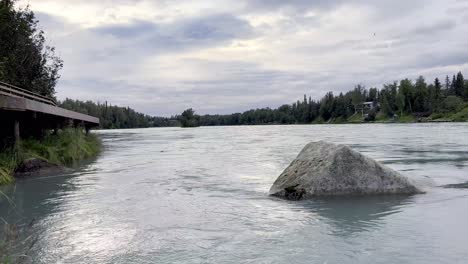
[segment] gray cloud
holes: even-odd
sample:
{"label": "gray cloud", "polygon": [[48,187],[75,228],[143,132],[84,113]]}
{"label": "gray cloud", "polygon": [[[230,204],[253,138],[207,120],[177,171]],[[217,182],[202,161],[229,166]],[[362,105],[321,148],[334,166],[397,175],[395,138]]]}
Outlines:
{"label": "gray cloud", "polygon": [[145,21],[135,21],[130,24],[105,26],[91,29],[98,34],[108,34],[113,36],[122,41],[128,42],[125,48],[131,48],[128,45],[134,45],[151,50],[175,51],[188,48],[198,48],[202,46],[206,46],[218,44],[222,42],[238,39],[248,38],[254,36],[254,30],[247,21],[237,18],[230,14],[220,14],[203,17],[199,17],[181,20],[172,23],[158,24]]}
{"label": "gray cloud", "polygon": [[447,19],[448,20],[445,20],[439,21],[430,25],[426,25],[417,27],[410,31],[409,34],[414,35],[424,35],[422,36],[429,35],[436,35],[444,32],[445,31],[453,29],[456,27],[456,21]]}
{"label": "gray cloud", "polygon": [[249,0],[248,3],[248,8],[256,10],[269,11],[281,9],[284,9],[297,12],[306,12],[310,10],[318,10],[329,9],[341,4],[347,1],[341,0],[292,0],[288,1],[278,0]]}
{"label": "gray cloud", "polygon": [[[60,18],[57,13],[37,13],[41,25],[65,61],[63,76],[57,88],[59,98],[67,97],[105,101],[132,107],[149,114],[166,116],[179,113],[185,108],[193,107],[200,113],[222,113],[237,112],[259,107],[274,107],[300,99],[305,92],[317,100],[329,90],[337,93],[351,89],[357,83],[375,86],[401,78],[413,78],[425,73],[428,80],[461,70],[468,70],[468,54],[465,50],[468,39],[468,28],[463,25],[463,12],[439,12],[449,6],[456,10],[465,10],[468,1],[406,1],[401,0],[389,1],[354,0],[310,1],[303,0],[283,1],[251,0],[239,2],[241,7],[226,13],[222,0],[197,13],[190,13],[182,9],[174,16],[164,19],[135,16],[128,20],[105,23],[92,27],[69,23],[66,17]],[[105,0],[105,7],[136,3],[129,0]],[[178,6],[179,1],[164,1],[163,6]],[[307,16],[307,11],[314,11],[314,17]],[[137,3],[154,3],[141,0]],[[257,17],[260,22],[252,23]],[[281,13],[278,19],[275,12]]]}

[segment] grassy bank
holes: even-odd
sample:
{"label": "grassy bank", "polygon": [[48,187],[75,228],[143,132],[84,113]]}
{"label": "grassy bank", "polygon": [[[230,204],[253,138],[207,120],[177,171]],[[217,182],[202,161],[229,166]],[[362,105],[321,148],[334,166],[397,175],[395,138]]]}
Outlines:
{"label": "grassy bank", "polygon": [[76,129],[66,129],[55,135],[50,134],[41,139],[26,139],[21,141],[20,145],[14,148],[6,149],[0,151],[0,185],[10,183],[14,181],[13,174],[16,168],[25,160],[32,158],[39,158],[54,164],[71,167],[76,165],[82,160],[96,156],[101,151],[101,143],[98,137],[93,134],[86,135],[82,130]]}
{"label": "grassy bank", "polygon": [[468,104],[465,104],[465,106],[457,111],[450,111],[444,112],[434,113],[429,116],[425,117],[417,117],[410,114],[405,114],[395,119],[389,117],[380,111],[381,112],[376,113],[375,119],[374,121],[366,122],[363,117],[360,113],[352,115],[352,116],[346,119],[339,118],[337,119],[332,119],[327,122],[315,122],[313,123],[325,124],[323,123],[334,124],[348,124],[371,123],[405,123],[428,122],[468,122]]}

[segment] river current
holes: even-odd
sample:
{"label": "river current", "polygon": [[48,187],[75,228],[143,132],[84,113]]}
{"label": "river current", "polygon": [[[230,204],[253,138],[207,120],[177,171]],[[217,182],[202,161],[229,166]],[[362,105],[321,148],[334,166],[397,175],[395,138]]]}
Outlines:
{"label": "river current", "polygon": [[[204,127],[191,129],[171,128],[96,131],[103,140],[104,150],[98,158],[68,173],[46,177],[18,180],[14,186],[2,187],[2,191],[11,198],[11,202],[0,200],[0,215],[5,221],[22,224],[32,223],[30,233],[34,240],[28,253],[33,263],[327,263],[468,263],[468,189],[449,189],[437,187],[444,184],[468,182],[468,124],[458,123],[438,124],[400,124]],[[432,183],[425,194],[406,196],[351,197],[293,202],[269,197],[268,190],[275,179],[295,157],[306,143],[319,140],[346,144],[361,152],[412,178]]]}

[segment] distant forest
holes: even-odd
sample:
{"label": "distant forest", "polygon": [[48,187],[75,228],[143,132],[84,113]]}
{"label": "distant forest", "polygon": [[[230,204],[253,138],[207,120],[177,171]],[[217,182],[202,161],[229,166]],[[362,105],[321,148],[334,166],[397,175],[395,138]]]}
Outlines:
{"label": "distant forest", "polygon": [[100,118],[100,127],[106,129],[140,128],[157,127],[176,126],[178,125],[177,121],[172,121],[168,118],[160,117],[154,117],[140,113],[128,107],[122,107],[109,105],[108,103],[97,103],[90,101],[84,101],[67,99],[59,103],[59,106],[66,109],[86,114]]}
{"label": "distant forest", "polygon": [[[102,104],[89,101],[85,102],[68,99],[61,103],[62,107],[101,118],[101,128],[132,128],[178,126],[205,126],[240,125],[291,124],[330,123],[341,123],[382,120],[404,120],[433,117],[432,119],[442,118],[457,115],[464,121],[468,120],[468,81],[464,79],[463,74],[460,72],[451,78],[447,76],[442,84],[437,77],[433,82],[428,84],[422,75],[415,81],[407,79],[386,84],[381,89],[375,88],[366,88],[362,85],[356,85],[353,90],[335,95],[329,91],[321,100],[315,100],[304,95],[303,99],[291,104],[285,104],[275,109],[267,108],[255,109],[239,113],[224,115],[196,115],[192,109],[188,109],[181,115],[177,115],[170,118],[154,117],[139,113],[128,107],[111,106],[106,103]],[[365,102],[373,104],[375,108],[364,110],[363,106]]]}
{"label": "distant forest", "polygon": [[383,120],[391,118],[404,118],[410,116],[418,118],[434,115],[442,116],[460,111],[467,107],[468,95],[468,83],[464,78],[461,72],[451,78],[446,76],[444,84],[437,78],[429,85],[421,75],[415,82],[407,79],[383,85],[382,89],[374,88],[367,89],[362,85],[356,85],[354,89],[345,93],[334,94],[329,91],[321,100],[315,100],[305,95],[303,99],[291,104],[285,104],[276,109],[266,108],[251,110],[241,113],[226,115],[207,115],[199,116],[199,125],[203,126],[226,125],[286,124],[300,124],[334,122],[334,123],[347,122],[354,116],[359,118],[363,115],[358,115],[364,102],[372,102],[376,107],[370,111],[366,111],[367,121],[373,121],[377,118]]}

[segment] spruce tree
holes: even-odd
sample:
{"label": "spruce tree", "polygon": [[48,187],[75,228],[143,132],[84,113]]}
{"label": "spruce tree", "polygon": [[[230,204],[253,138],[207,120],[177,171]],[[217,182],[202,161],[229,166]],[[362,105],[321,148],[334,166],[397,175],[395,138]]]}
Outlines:
{"label": "spruce tree", "polygon": [[434,82],[434,92],[433,96],[432,105],[433,110],[438,111],[440,110],[440,107],[442,100],[441,84],[438,78],[436,78]]}
{"label": "spruce tree", "polygon": [[458,72],[456,78],[454,86],[455,95],[460,97],[464,97],[464,78],[461,72]]}
{"label": "spruce tree", "polygon": [[456,87],[455,89],[456,83],[456,79],[455,75],[453,75],[451,84],[450,88],[449,95],[456,95]]}

